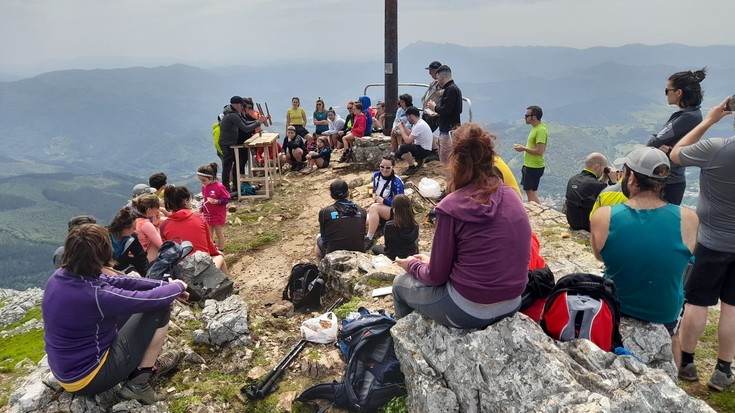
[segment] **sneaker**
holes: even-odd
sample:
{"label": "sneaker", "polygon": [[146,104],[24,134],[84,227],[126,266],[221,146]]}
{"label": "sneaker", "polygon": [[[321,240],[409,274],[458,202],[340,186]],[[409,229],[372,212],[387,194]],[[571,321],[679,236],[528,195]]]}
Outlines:
{"label": "sneaker", "polygon": [[732,374],[728,375],[716,369],[715,370],[707,384],[711,388],[718,391],[722,391],[726,388],[731,385],[735,382],[735,375]]}
{"label": "sneaker", "polygon": [[348,160],[349,154],[349,150],[344,150],[342,154],[342,155],[338,161],[338,162],[343,163],[344,163]]}
{"label": "sneaker", "polygon": [[375,243],[376,242],[376,238],[375,236],[371,239],[366,236],[364,239],[364,252],[366,252],[370,250]]}
{"label": "sneaker", "polygon": [[690,363],[686,364],[683,364],[678,371],[678,377],[683,380],[695,382],[698,381],[698,376],[696,367],[694,363]]}
{"label": "sneaker", "polygon": [[419,168],[418,167],[414,165],[415,166],[411,166],[406,169],[403,174],[409,176],[413,175],[417,173]]}
{"label": "sneaker", "polygon": [[137,400],[143,404],[150,405],[165,399],[161,395],[156,394],[150,384],[150,380],[152,376],[152,372],[146,372],[138,375],[132,379],[127,380],[118,392],[121,397],[128,400]]}
{"label": "sneaker", "polygon": [[[156,360],[153,368],[153,372],[151,377],[151,381],[154,381],[171,371],[175,367],[176,367],[182,358],[181,352],[173,350],[160,355]],[[223,250],[219,250],[223,252]]]}

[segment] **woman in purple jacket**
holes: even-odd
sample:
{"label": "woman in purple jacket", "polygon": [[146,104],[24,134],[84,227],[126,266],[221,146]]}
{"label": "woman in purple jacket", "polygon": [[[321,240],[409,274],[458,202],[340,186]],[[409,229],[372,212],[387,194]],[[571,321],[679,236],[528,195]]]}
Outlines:
{"label": "woman in purple jacket", "polygon": [[125,398],[138,400],[148,405],[162,399],[150,387],[150,381],[162,375],[175,366],[181,356],[176,352],[170,352],[158,357],[166,335],[171,303],[178,297],[187,299],[186,284],[178,279],[170,282],[130,276],[104,275],[102,270],[112,257],[113,251],[109,233],[104,227],[96,224],[85,224],[71,229],[65,243],[61,267],[55,271],[46,284],[42,304],[45,347],[50,368],[62,388],[70,392],[83,395],[95,395],[112,388],[127,379],[118,393]]}
{"label": "woman in purple jacket", "polygon": [[448,185],[449,194],[436,207],[436,227],[430,256],[419,254],[395,262],[408,272],[396,277],[393,284],[393,292],[396,317],[401,318],[415,310],[443,325],[458,328],[482,328],[513,314],[520,308],[522,294],[527,283],[531,238],[531,227],[523,203],[513,189],[503,184],[502,179],[494,173],[493,162],[495,152],[490,134],[477,124],[465,124],[456,130],[450,160],[451,179]]}

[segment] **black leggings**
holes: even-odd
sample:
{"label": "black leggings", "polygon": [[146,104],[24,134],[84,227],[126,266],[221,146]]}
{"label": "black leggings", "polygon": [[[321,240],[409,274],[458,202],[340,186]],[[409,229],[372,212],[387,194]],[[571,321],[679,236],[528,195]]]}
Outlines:
{"label": "black leggings", "polygon": [[139,365],[151,341],[156,330],[167,325],[169,321],[171,306],[166,306],[164,308],[146,313],[133,314],[120,329],[115,340],[108,351],[107,359],[90,383],[82,389],[74,393],[82,395],[96,395],[112,388],[127,378]]}
{"label": "black leggings", "polygon": [[664,188],[664,200],[669,203],[676,205],[680,205],[683,199],[684,194],[686,186],[686,182],[680,182],[682,183],[666,184]]}

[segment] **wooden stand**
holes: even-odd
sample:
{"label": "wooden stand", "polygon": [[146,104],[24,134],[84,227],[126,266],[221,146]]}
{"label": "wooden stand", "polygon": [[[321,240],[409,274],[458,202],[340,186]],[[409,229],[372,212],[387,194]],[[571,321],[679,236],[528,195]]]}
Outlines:
{"label": "wooden stand", "polygon": [[[282,175],[280,160],[278,156],[278,144],[279,134],[266,132],[255,135],[246,141],[244,145],[231,146],[235,151],[235,160],[237,175],[237,185],[238,201],[245,198],[254,199],[270,198],[275,190],[275,185],[280,182]],[[262,182],[265,189],[265,194],[247,195],[241,195],[241,182],[249,182],[253,183]],[[240,173],[240,168],[239,149],[247,147],[248,159],[248,172],[244,177]],[[263,148],[264,167],[254,167],[255,159],[253,155],[259,148]],[[263,176],[255,176],[255,172],[263,172]],[[272,160],[269,152],[273,153],[273,159]]]}

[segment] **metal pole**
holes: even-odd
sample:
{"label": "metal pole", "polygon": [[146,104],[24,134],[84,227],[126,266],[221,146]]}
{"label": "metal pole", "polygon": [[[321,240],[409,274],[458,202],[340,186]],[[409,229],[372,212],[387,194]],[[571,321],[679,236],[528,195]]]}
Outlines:
{"label": "metal pole", "polygon": [[385,0],[385,38],[384,42],[385,80],[385,110],[386,114],[384,123],[389,126],[384,128],[384,135],[390,135],[391,127],[393,123],[398,105],[398,19],[397,0]]}

